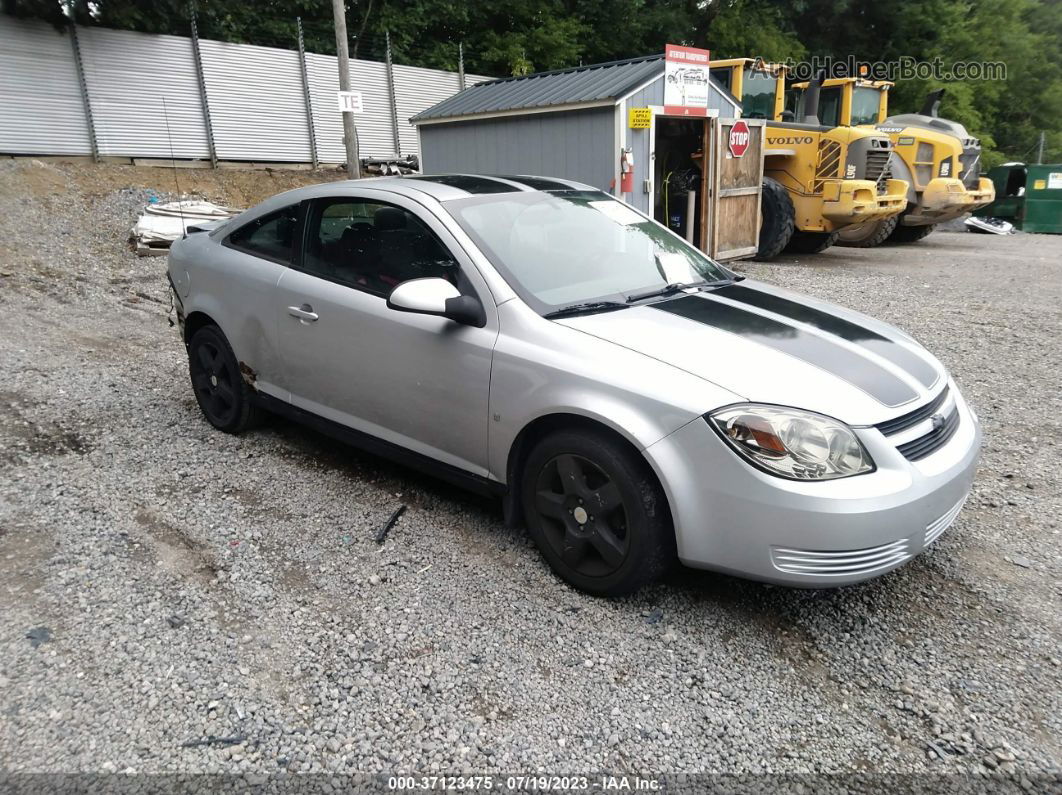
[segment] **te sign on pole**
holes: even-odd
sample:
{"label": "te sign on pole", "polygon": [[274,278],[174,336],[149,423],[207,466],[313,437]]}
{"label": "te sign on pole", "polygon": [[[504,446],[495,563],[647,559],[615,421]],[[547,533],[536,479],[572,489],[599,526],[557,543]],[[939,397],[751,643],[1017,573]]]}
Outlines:
{"label": "te sign on pole", "polygon": [[362,92],[352,91],[347,92],[343,91],[337,92],[338,104],[340,112],[348,112],[358,114],[363,112]]}
{"label": "te sign on pole", "polygon": [[740,120],[735,122],[731,128],[728,141],[728,145],[731,155],[736,158],[740,158],[744,155],[748,148],[751,136],[749,128],[746,122]]}
{"label": "te sign on pole", "polygon": [[710,51],[702,49],[666,44],[665,69],[664,112],[670,115],[699,116],[707,116],[709,92],[709,69]]}

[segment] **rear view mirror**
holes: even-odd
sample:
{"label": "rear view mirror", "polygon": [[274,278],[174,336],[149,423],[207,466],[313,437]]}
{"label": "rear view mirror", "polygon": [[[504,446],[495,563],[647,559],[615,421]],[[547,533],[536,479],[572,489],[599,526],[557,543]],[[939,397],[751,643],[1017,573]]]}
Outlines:
{"label": "rear view mirror", "polygon": [[388,308],[400,311],[444,317],[461,324],[481,327],[485,325],[485,314],[479,301],[471,296],[464,295],[449,281],[436,277],[429,277],[406,281],[394,288],[387,301]]}

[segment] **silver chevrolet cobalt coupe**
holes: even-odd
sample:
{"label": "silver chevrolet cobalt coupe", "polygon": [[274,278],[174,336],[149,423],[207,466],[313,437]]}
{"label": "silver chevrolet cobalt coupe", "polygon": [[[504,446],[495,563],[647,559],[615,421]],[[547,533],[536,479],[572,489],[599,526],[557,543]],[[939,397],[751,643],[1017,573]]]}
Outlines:
{"label": "silver chevrolet cobalt coupe", "polygon": [[557,178],[448,175],[349,181],[298,189],[272,198],[229,221],[197,230],[172,246],[169,272],[196,398],[207,420],[223,432],[241,432],[265,411],[286,415],[369,449],[502,498],[507,521],[524,523],[554,572],[581,590],[602,595],[626,594],[659,577],[673,561],[786,585],[820,588],[858,582],[900,566],[934,542],[955,520],[971,487],[981,436],[978,420],[941,364],[909,335],[867,316],[735,275],[633,208],[587,186]]}

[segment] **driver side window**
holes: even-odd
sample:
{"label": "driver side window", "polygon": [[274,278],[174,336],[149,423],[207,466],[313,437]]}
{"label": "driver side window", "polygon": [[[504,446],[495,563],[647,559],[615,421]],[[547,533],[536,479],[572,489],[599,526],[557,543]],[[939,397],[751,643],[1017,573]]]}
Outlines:
{"label": "driver side window", "polygon": [[315,201],[311,206],[307,223],[307,241],[301,267],[310,274],[385,298],[400,283],[415,278],[440,277],[457,284],[458,265],[450,253],[429,228],[411,212],[393,205],[354,198],[335,198]]}

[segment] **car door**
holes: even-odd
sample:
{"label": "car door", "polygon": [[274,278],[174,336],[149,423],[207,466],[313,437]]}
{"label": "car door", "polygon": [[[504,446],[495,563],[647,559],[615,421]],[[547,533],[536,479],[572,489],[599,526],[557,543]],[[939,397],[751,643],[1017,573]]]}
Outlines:
{"label": "car door", "polygon": [[[478,272],[440,222],[413,202],[400,197],[376,198],[367,190],[364,195],[321,198],[307,204],[301,257],[281,276],[277,290],[278,327],[287,385],[296,406],[461,469],[486,477],[489,382],[492,353],[498,333],[495,306]],[[407,279],[441,275],[482,301],[488,319],[484,328],[461,325],[444,318],[389,310],[385,302],[393,287]]]}
{"label": "car door", "polygon": [[262,214],[226,234],[214,272],[203,272],[199,279],[210,279],[211,283],[203,283],[199,289],[216,297],[224,311],[209,306],[208,311],[220,323],[239,362],[253,372],[257,388],[282,400],[288,397],[280,354],[275,311],[275,289],[281,275],[294,262],[302,208],[298,202]]}

